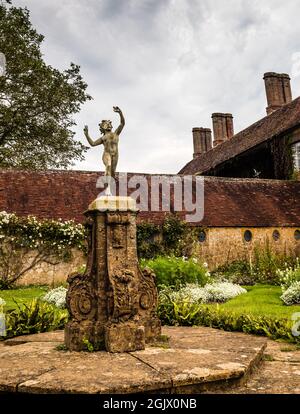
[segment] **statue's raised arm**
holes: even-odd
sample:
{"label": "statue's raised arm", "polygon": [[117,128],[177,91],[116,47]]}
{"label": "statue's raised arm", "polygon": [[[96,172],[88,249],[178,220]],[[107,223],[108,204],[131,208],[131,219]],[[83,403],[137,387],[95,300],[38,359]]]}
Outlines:
{"label": "statue's raised arm", "polygon": [[91,146],[95,146],[103,144],[103,140],[102,137],[101,137],[95,141],[92,140],[89,134],[88,130],[88,126],[86,124],[84,128],[84,133],[88,141]]}
{"label": "statue's raised arm", "polygon": [[122,112],[120,108],[116,106],[114,107],[113,108],[114,112],[115,112],[119,113],[120,117],[120,124],[115,131],[115,134],[120,135],[120,133],[121,133],[123,129],[125,124],[125,120]]}

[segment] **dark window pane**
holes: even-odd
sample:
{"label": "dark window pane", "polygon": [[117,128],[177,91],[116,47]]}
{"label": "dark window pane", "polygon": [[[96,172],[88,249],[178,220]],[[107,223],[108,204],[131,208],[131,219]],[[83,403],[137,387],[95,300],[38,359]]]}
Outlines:
{"label": "dark window pane", "polygon": [[252,232],[250,230],[246,230],[244,233],[244,239],[246,242],[250,242],[252,239]]}
{"label": "dark window pane", "polygon": [[206,235],[205,231],[200,231],[198,238],[200,242],[204,242],[206,239]]}
{"label": "dark window pane", "polygon": [[274,230],[273,233],[272,238],[273,236],[274,241],[278,241],[280,238],[280,234],[278,230]]}

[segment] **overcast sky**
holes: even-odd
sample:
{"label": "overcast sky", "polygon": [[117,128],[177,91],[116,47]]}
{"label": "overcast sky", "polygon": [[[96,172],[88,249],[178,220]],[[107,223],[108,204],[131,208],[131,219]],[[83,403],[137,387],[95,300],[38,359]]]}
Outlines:
{"label": "overcast sky", "polygon": [[[14,5],[27,6],[31,13],[31,20],[36,29],[45,36],[43,51],[46,62],[60,69],[66,69],[71,61],[80,65],[83,77],[89,86],[88,91],[94,99],[83,106],[81,112],[76,115],[76,138],[85,142],[82,131],[83,125],[88,123],[92,138],[99,138],[98,124],[101,119],[112,119],[114,127],[119,123],[118,115],[112,111],[112,105],[118,105],[123,110],[126,122],[120,141],[119,171],[163,173],[176,173],[193,155],[191,127],[211,127],[211,112],[231,112],[234,116],[235,132],[241,130],[265,115],[266,101],[262,76],[267,71],[286,72],[292,75],[292,88],[294,97],[300,95],[300,31],[299,26],[300,4],[299,0],[173,0],[13,0]],[[103,169],[101,160],[102,148],[98,147],[89,150],[84,161],[75,165],[75,169],[94,170]]]}

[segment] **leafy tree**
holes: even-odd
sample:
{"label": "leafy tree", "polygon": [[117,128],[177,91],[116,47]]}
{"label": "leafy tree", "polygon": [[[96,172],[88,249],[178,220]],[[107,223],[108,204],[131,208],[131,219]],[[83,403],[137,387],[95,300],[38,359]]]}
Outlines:
{"label": "leafy tree", "polygon": [[50,168],[65,168],[73,163],[73,161],[82,159],[86,146],[74,140],[74,133],[71,128],[75,125],[72,115],[78,112],[82,103],[92,98],[86,92],[87,84],[83,81],[78,64],[71,63],[69,68],[63,71],[57,70],[44,62],[40,48],[44,38],[31,25],[28,8],[20,8],[9,5],[10,1],[0,1],[0,51],[6,55],[6,76],[0,78],[0,167],[7,168],[41,169]]}

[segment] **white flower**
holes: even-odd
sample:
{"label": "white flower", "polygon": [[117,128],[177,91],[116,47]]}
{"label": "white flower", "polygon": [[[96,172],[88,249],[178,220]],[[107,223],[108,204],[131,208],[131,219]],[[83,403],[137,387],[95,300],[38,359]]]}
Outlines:
{"label": "white flower", "polygon": [[279,278],[281,286],[283,292],[289,288],[294,282],[300,281],[300,267],[299,262],[297,257],[296,262],[295,268],[286,266],[284,270],[277,270],[276,273]]}
{"label": "white flower", "polygon": [[215,282],[217,283],[208,284],[202,287],[197,284],[188,284],[182,288],[178,291],[174,291],[169,294],[171,300],[175,302],[180,301],[185,301],[193,303],[203,303],[220,302],[224,302],[237,296],[241,294],[247,293],[247,291],[239,285],[228,282]]}
{"label": "white flower", "polygon": [[287,305],[300,304],[300,281],[299,281],[292,283],[284,292],[281,296],[282,301]]}
{"label": "white flower", "polygon": [[43,300],[60,308],[65,308],[66,304],[66,297],[67,289],[61,286],[61,287],[56,288],[49,291],[43,298]]}

